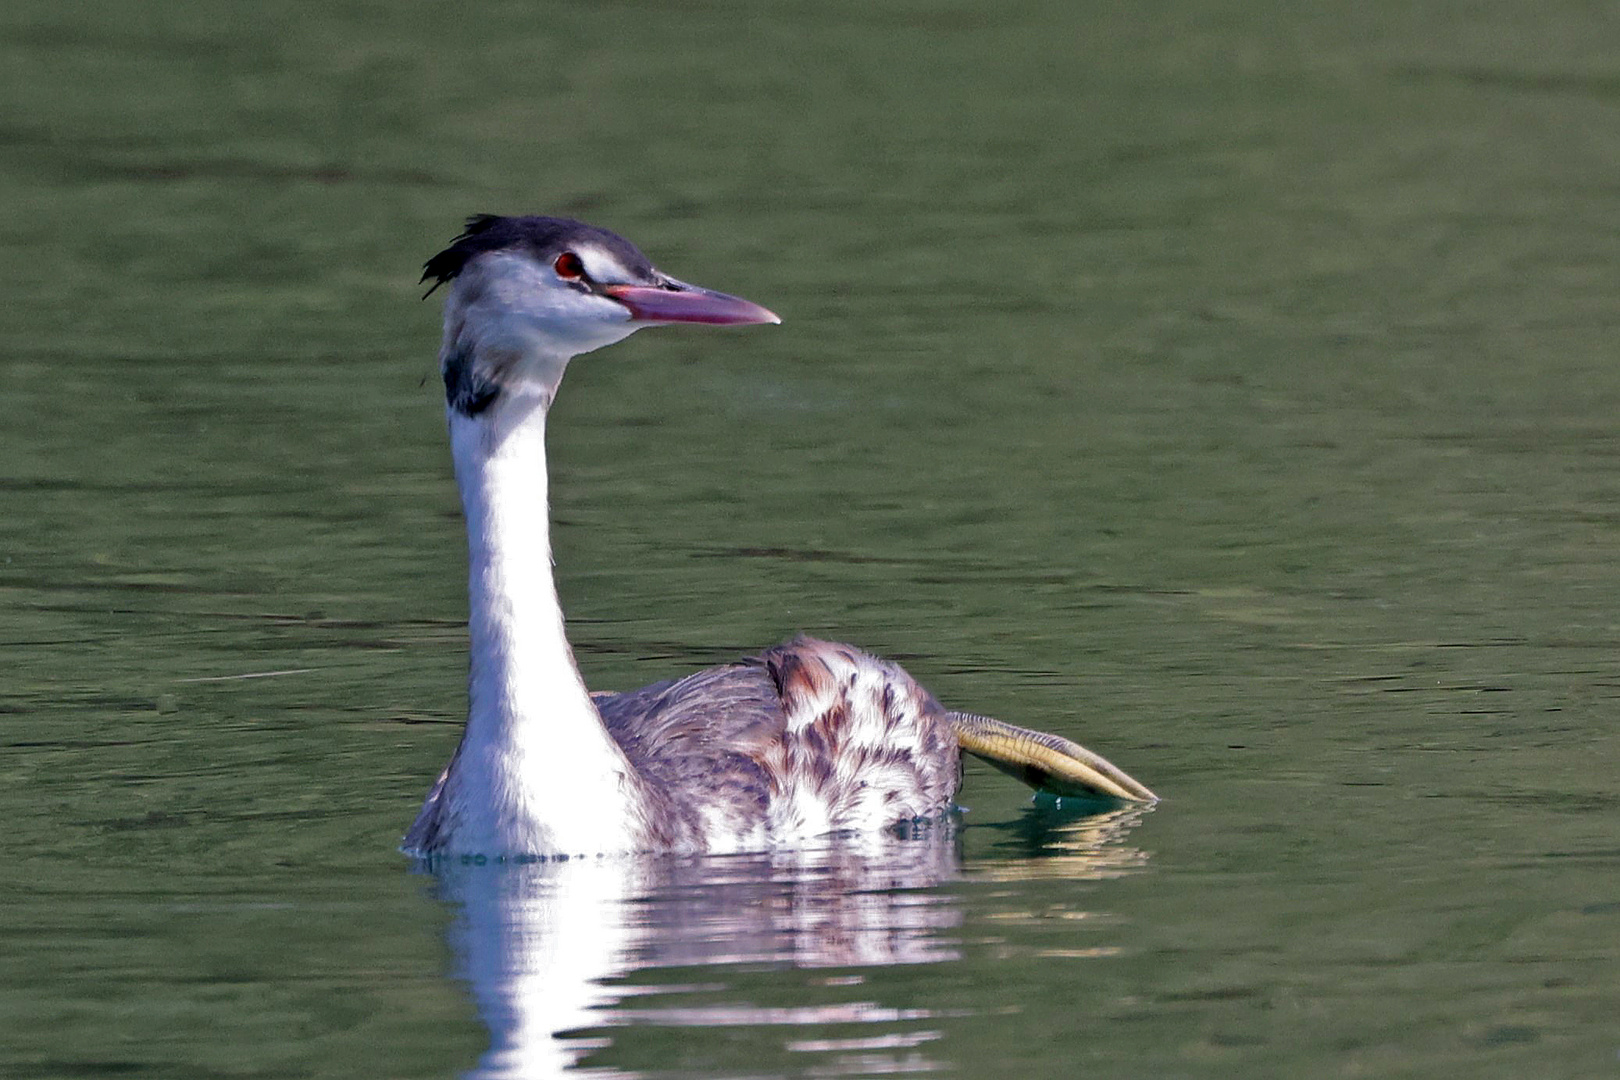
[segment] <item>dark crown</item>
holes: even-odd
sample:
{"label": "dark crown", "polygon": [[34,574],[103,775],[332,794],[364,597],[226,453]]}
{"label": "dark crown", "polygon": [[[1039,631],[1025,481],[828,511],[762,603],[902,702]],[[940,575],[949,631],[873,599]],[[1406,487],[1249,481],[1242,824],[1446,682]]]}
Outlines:
{"label": "dark crown", "polygon": [[446,248],[426,261],[421,282],[434,281],[424,297],[446,282],[458,276],[472,259],[490,252],[515,249],[525,250],[538,260],[547,261],[573,246],[588,243],[612,253],[625,268],[638,277],[650,280],[654,273],[651,263],[635,245],[610,231],[569,219],[543,216],[523,216],[511,217],[487,214],[477,214],[467,219],[465,231]]}

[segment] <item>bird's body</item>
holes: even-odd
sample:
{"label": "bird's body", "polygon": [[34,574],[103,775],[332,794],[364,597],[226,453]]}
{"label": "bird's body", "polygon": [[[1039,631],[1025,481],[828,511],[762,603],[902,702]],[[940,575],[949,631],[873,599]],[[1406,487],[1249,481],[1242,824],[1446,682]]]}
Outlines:
{"label": "bird's body", "polygon": [[1152,799],[1152,793],[1106,761],[1068,741],[943,708],[901,668],[848,646],[801,638],[748,659],[625,694],[590,694],[574,662],[551,570],[544,421],[570,358],[618,340],[644,325],[673,322],[754,323],[779,321],[758,305],[676,281],[657,271],[633,245],[609,232],[562,219],[477,217],[455,243],[428,262],[424,277],[450,283],[441,353],[453,456],[468,529],[471,656],[468,723],[460,744],[403,844],[412,853],[567,856],[641,850],[751,851],[836,832],[876,829],[943,815],[952,806],[963,748],[1041,788],[1129,799]]}
{"label": "bird's body", "polygon": [[[603,725],[627,763],[626,804],[637,809],[634,848],[718,852],[758,850],[835,833],[936,818],[948,811],[959,780],[959,749],[947,712],[899,667],[848,646],[802,638],[739,661],[626,693],[592,695]],[[455,789],[451,766],[441,778],[405,844],[411,849],[433,850],[442,830],[454,833],[459,803],[479,796]],[[537,839],[516,845],[523,851],[546,846]]]}

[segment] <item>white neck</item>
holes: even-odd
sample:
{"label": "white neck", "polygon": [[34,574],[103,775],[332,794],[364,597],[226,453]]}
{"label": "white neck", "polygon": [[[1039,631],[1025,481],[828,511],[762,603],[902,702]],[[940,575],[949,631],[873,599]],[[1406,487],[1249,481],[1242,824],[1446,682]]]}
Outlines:
{"label": "white neck", "polygon": [[466,732],[446,789],[456,819],[451,843],[453,850],[516,854],[591,854],[635,848],[634,771],[605,730],[573,658],[552,573],[545,446],[546,396],[515,390],[477,417],[449,411],[451,443],[469,538],[470,706]]}

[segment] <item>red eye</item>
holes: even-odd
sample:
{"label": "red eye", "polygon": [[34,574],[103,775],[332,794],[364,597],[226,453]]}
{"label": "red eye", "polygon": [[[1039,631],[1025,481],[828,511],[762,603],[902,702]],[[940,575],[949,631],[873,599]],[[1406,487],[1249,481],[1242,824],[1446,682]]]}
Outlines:
{"label": "red eye", "polygon": [[570,280],[582,278],[585,273],[582,261],[576,254],[570,251],[565,251],[557,256],[554,262],[554,269],[559,277]]}

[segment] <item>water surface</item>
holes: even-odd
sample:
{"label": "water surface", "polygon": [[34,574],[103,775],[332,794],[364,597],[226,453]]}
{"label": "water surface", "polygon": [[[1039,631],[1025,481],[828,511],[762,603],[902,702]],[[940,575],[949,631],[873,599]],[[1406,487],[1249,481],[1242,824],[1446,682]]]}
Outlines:
{"label": "water surface", "polygon": [[[1620,369],[1613,363],[1620,281],[1620,28],[1600,6],[1172,4],[1141,12],[1053,4],[372,5],[13,4],[0,13],[4,311],[0,311],[0,808],[7,822],[0,1071],[20,1076],[443,1077],[481,1068],[665,1076],[1608,1076],[1617,1068],[1620,641]],[[945,702],[1075,736],[1167,796],[1151,814],[1091,817],[1030,807],[1016,783],[970,766],[963,827],[946,842],[773,858],[417,873],[393,850],[462,719],[464,562],[434,374],[438,306],[416,302],[418,265],[478,210],[567,212],[626,232],[670,272],[766,303],[785,325],[738,333],[653,331],[575,366],[552,422],[559,575],[581,661],[594,687],[628,688],[809,630],[899,658]]]}

